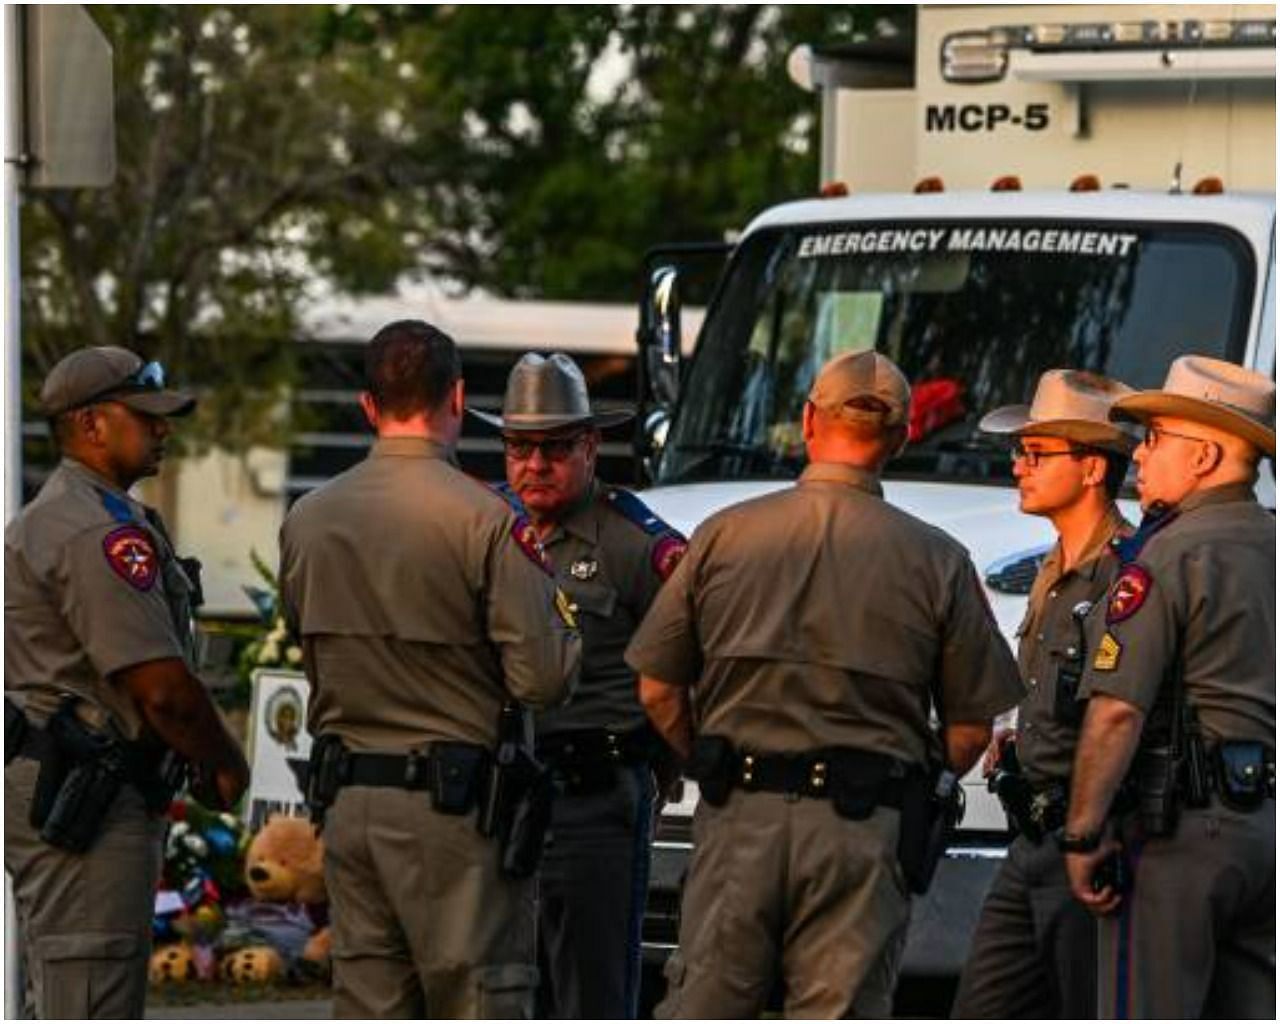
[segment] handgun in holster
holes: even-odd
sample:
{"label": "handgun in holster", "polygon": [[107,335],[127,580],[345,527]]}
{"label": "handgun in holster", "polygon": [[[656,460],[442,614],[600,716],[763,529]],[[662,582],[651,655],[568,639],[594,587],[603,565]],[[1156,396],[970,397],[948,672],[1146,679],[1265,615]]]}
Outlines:
{"label": "handgun in holster", "polygon": [[319,828],[323,826],[325,814],[336,798],[338,792],[346,783],[349,771],[349,752],[340,738],[330,733],[316,738],[313,744],[308,765],[304,797],[309,809],[311,822]]}
{"label": "handgun in holster", "polygon": [[507,701],[500,710],[497,743],[483,786],[476,821],[476,828],[483,837],[497,839],[502,873],[514,879],[528,878],[536,871],[545,845],[554,793],[550,771],[534,755],[528,714],[517,702]]}
{"label": "handgun in holster", "polygon": [[929,770],[915,773],[908,777],[904,792],[901,812],[898,853],[900,865],[909,889],[918,894],[926,892],[957,827],[963,818],[965,805],[963,788],[957,774],[941,766],[934,766]]}
{"label": "handgun in holster", "polygon": [[47,765],[43,760],[37,786],[39,799],[32,800],[32,826],[39,828],[41,838],[49,844],[72,853],[82,853],[88,850],[101,832],[107,813],[128,777],[125,747],[117,737],[91,729],[75,713],[76,699],[65,701],[49,719],[45,728],[59,754]]}

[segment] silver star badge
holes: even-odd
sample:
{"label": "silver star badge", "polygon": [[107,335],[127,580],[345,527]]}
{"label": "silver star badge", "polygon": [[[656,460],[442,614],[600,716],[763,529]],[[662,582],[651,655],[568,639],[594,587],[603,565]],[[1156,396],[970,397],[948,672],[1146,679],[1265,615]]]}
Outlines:
{"label": "silver star badge", "polygon": [[599,566],[597,561],[593,559],[579,559],[570,565],[570,574],[575,578],[579,580],[586,581],[591,579],[597,574]]}

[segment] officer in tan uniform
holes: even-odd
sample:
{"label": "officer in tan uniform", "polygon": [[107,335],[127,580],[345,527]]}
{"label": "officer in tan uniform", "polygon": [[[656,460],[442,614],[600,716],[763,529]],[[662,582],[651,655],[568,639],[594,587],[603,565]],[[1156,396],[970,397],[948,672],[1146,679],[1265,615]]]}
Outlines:
{"label": "officer in tan uniform", "polygon": [[550,1018],[634,1019],[639,991],[641,925],[647,888],[654,796],[654,766],[662,767],[664,745],[649,727],[638,698],[636,674],[622,658],[627,643],[685,549],[684,538],[655,515],[631,492],[600,482],[594,475],[601,429],[631,419],[630,411],[593,412],[582,372],[568,355],[525,355],[510,373],[501,416],[471,411],[503,432],[508,483],[499,489],[533,524],[562,589],[571,599],[584,637],[581,680],[570,704],[537,716],[538,757],[553,768],[558,786],[551,824],[552,840],[540,871],[539,912],[542,979],[540,1009]]}
{"label": "officer in tan uniform", "polygon": [[[788,1017],[888,1016],[909,914],[908,878],[918,892],[928,879],[916,858],[926,845],[928,796],[937,783],[927,767],[936,758],[958,775],[973,765],[990,741],[992,717],[1012,707],[1024,693],[1015,662],[995,623],[968,555],[954,539],[884,502],[879,474],[905,443],[911,389],[900,371],[882,355],[866,352],[838,356],[821,369],[803,413],[803,428],[810,464],[795,487],[725,509],[702,524],[628,649],[627,661],[641,673],[641,698],[652,721],[678,752],[692,757],[687,771],[700,782],[701,798],[694,822],[695,849],[683,897],[679,951],[668,962],[669,995],[658,1011],[664,1017],[752,1017],[760,1012],[779,969],[785,982]],[[930,728],[931,707],[943,720],[941,737]]]}
{"label": "officer in tan uniform", "polygon": [[353,1017],[529,1017],[536,980],[534,881],[504,872],[505,844],[479,832],[494,773],[500,709],[511,697],[534,708],[556,705],[570,693],[582,651],[566,598],[559,594],[530,527],[491,490],[460,472],[451,461],[464,409],[459,357],[452,339],[419,320],[386,325],[369,344],[362,408],[379,435],[367,459],[297,502],[281,533],[281,591],[288,620],[301,637],[310,686],[309,729],[316,738],[308,789],[327,810],[325,869],[333,922],[335,1014]]}
{"label": "officer in tan uniform", "polygon": [[1077,694],[1085,659],[1084,618],[1109,589],[1117,564],[1110,543],[1129,528],[1115,503],[1137,438],[1131,429],[1109,422],[1111,403],[1132,390],[1095,374],[1072,370],[1050,370],[1041,377],[1031,404],[993,410],[979,424],[986,432],[1014,436],[1014,470],[1022,513],[1049,518],[1058,536],[1032,586],[1026,615],[1017,631],[1019,667],[1029,692],[1018,708],[1018,734],[998,732],[985,766],[1017,832],[986,898],[952,1011],[955,1018],[1089,1018],[1095,1011],[1095,922],[1073,897],[1053,834],[1064,823],[1074,754],[1084,705]]}
{"label": "officer in tan uniform", "polygon": [[153,903],[165,826],[162,816],[184,772],[178,754],[197,766],[200,796],[224,807],[236,801],[248,781],[248,768],[194,672],[191,613],[195,582],[175,555],[160,517],[127,493],[136,480],[156,474],[169,430],[167,417],[188,414],[195,400],[165,388],[163,368],[119,347],[79,349],[59,362],[44,381],[40,399],[63,458],[37,495],[7,526],[5,536],[5,866],[13,881],[22,956],[27,975],[26,1011],[43,1018],[142,1017],[145,999]]}
{"label": "officer in tan uniform", "polygon": [[1144,519],[1137,533],[1119,547],[1121,567],[1104,604],[1089,619],[1091,650],[1082,687],[1090,696],[1075,764],[1070,811],[1060,841],[1075,896],[1102,918],[1099,936],[1099,1015],[1104,1017],[1273,1018],[1275,1010],[1275,521],[1253,494],[1261,456],[1275,457],[1275,385],[1265,376],[1216,359],[1187,355],[1173,362],[1162,390],[1139,392],[1115,402],[1111,416],[1145,423],[1145,440],[1135,453]]}

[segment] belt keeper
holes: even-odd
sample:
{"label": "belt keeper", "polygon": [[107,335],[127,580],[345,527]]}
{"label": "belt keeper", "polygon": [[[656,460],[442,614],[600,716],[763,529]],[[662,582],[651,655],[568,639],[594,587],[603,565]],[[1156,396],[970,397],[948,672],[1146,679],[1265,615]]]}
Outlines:
{"label": "belt keeper", "polygon": [[746,754],[743,759],[742,780],[744,784],[749,784],[753,782],[754,762],[754,755]]}
{"label": "belt keeper", "polygon": [[423,769],[426,764],[426,758],[414,751],[406,755],[404,778],[406,786],[413,787],[423,778]]}

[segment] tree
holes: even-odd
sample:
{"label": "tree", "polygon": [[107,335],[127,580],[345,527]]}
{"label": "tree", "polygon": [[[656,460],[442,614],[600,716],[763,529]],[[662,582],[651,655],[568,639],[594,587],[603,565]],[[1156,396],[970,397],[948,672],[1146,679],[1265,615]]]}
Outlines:
{"label": "tree", "polygon": [[119,180],[109,189],[30,193],[23,212],[24,334],[31,380],[38,380],[58,356],[79,344],[126,344],[164,359],[180,378],[208,386],[197,434],[232,449],[280,434],[280,388],[292,379],[300,307],[318,288],[357,294],[385,291],[404,273],[425,272],[511,296],[631,300],[642,250],[658,241],[714,238],[768,203],[812,191],[816,170],[814,100],[789,83],[783,65],[792,46],[866,28],[875,10],[854,7],[654,6],[118,6],[91,8],[115,49]]}

